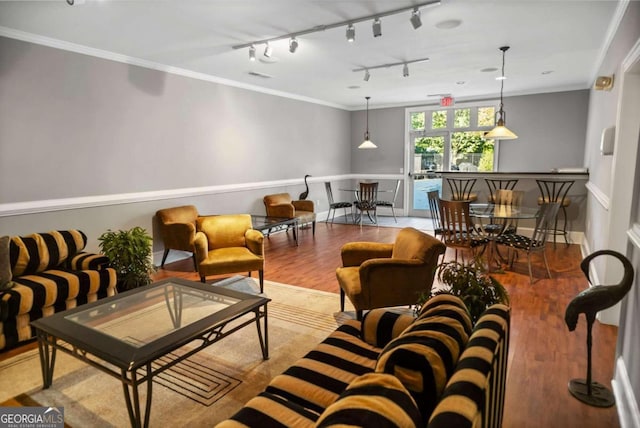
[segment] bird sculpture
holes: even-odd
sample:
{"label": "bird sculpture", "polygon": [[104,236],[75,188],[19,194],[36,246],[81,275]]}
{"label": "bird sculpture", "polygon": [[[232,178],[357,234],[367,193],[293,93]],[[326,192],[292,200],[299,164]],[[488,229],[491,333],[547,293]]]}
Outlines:
{"label": "bird sculpture", "polygon": [[612,306],[624,298],[632,286],[634,274],[633,266],[625,256],[613,250],[600,250],[589,255],[582,261],[580,267],[590,284],[592,283],[589,273],[590,262],[595,258],[601,255],[610,255],[620,260],[625,270],[622,279],[618,285],[595,285],[577,294],[566,308],[565,321],[570,331],[575,330],[580,312],[584,313],[587,321],[587,351],[588,355],[586,379],[572,379],[569,383],[568,389],[574,397],[587,404],[598,407],[611,407],[615,402],[614,397],[610,390],[600,383],[591,381],[591,364],[592,328],[597,312]]}
{"label": "bird sculpture", "polygon": [[309,188],[307,182],[307,178],[312,176],[307,174],[307,175],[304,176],[304,181],[306,189],[305,191],[300,194],[298,199],[301,200],[305,200],[307,197],[309,193]]}

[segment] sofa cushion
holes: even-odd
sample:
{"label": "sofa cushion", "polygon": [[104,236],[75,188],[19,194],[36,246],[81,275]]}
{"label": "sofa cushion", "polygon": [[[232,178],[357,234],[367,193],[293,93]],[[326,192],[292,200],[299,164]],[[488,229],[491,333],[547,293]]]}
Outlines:
{"label": "sofa cushion", "polygon": [[422,425],[420,413],[415,402],[407,390],[397,378],[389,374],[379,373],[369,373],[356,378],[341,395],[339,399],[328,407],[320,416],[317,422],[316,427],[342,427],[346,426],[359,427],[417,427]]}
{"label": "sofa cushion", "polygon": [[272,379],[266,391],[290,400],[306,408],[320,413],[333,403],[352,381],[359,376],[373,371],[380,349],[366,343],[360,339],[360,322],[349,320],[342,325],[315,348],[281,374]]}
{"label": "sofa cushion", "polygon": [[[6,290],[12,287],[12,276],[10,260],[9,253],[9,248],[10,236],[4,236],[0,238],[0,291]],[[0,316],[0,321],[2,319]]]}
{"label": "sofa cushion", "polygon": [[87,240],[86,235],[82,232],[78,230],[69,230],[65,231],[53,231],[45,233],[38,233],[22,237],[12,237],[10,245],[10,258],[13,277],[24,275],[35,274],[62,265],[68,258],[73,256],[80,252],[85,247]]}
{"label": "sofa cushion", "polygon": [[414,317],[409,315],[395,313],[383,308],[378,308],[367,312],[364,316],[362,323],[361,334],[363,340],[371,345],[382,348],[388,344],[393,339],[399,336],[408,326],[414,322]]}
{"label": "sofa cushion", "polygon": [[459,307],[462,303],[448,297],[442,298],[436,296],[424,310],[419,318],[398,337],[390,342],[381,352],[374,371],[394,374],[409,391],[415,400],[421,412],[425,424],[439,399],[447,383],[453,372],[458,359],[468,340],[471,322],[464,310]]}

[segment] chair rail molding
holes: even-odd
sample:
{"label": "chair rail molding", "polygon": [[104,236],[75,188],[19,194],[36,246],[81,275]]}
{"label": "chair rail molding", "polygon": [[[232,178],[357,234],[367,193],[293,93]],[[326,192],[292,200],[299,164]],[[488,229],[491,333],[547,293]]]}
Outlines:
{"label": "chair rail molding", "polygon": [[[0,218],[13,216],[97,207],[181,198],[207,195],[242,192],[290,186],[303,184],[303,178],[231,184],[142,192],[78,197],[8,203],[0,204]],[[404,175],[392,174],[344,174],[338,175],[310,177],[308,183],[320,183],[327,181],[370,179],[388,180],[403,179]]]}
{"label": "chair rail molding", "polygon": [[607,211],[609,211],[610,201],[609,197],[592,181],[588,181],[585,186],[589,192],[602,207]]}

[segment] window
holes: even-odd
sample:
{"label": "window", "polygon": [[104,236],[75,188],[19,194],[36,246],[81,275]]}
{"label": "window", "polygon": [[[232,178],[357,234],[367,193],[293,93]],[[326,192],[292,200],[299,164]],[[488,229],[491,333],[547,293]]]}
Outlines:
{"label": "window", "polygon": [[481,105],[431,109],[427,108],[411,109],[409,136],[414,148],[414,159],[413,170],[417,173],[438,170],[493,171],[497,169],[496,160],[496,150],[494,141],[485,139],[484,134],[494,126],[496,109],[495,105],[486,105]]}

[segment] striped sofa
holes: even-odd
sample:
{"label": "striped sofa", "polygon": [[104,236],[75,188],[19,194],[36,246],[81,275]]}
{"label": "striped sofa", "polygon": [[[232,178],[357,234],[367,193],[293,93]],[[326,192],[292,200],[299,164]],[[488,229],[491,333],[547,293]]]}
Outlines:
{"label": "striped sofa", "polygon": [[0,350],[11,348],[35,335],[29,322],[43,317],[115,294],[116,271],[108,267],[109,260],[103,255],[82,252],[87,242],[86,234],[78,230],[68,230],[34,234],[22,237],[16,236],[9,240],[9,260],[12,280],[14,284],[11,288],[0,292]]}
{"label": "striped sofa", "polygon": [[400,427],[426,426],[430,428],[473,427],[501,427],[502,421],[508,348],[510,309],[503,305],[494,305],[487,309],[473,328],[468,313],[461,300],[451,295],[438,295],[425,304],[416,318],[380,309],[369,311],[361,322],[353,320],[346,322],[315,348],[281,374],[273,378],[265,390],[249,401],[232,417],[218,424],[216,428],[253,427],[327,427],[331,426]]}

